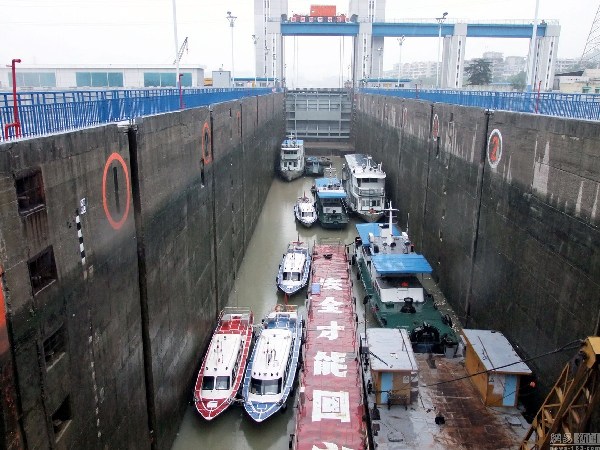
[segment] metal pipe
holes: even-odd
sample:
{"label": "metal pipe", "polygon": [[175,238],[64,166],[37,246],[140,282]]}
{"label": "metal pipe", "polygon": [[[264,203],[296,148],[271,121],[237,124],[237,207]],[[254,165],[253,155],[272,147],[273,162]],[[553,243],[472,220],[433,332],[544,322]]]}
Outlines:
{"label": "metal pipe", "polygon": [[21,126],[19,118],[18,109],[17,89],[16,72],[16,63],[21,63],[21,59],[12,59],[11,66],[12,73],[13,95],[13,110],[14,122],[5,125],[4,132],[6,139],[10,138],[9,137],[8,130],[11,128],[15,128],[15,137],[21,137]]}

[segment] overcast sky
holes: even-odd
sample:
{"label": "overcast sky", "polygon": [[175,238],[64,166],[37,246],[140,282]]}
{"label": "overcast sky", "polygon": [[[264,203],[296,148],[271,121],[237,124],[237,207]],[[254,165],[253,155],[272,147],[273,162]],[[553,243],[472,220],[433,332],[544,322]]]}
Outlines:
{"label": "overcast sky", "polygon": [[[14,58],[21,58],[24,64],[143,64],[172,64],[175,54],[172,0],[0,0],[0,60],[8,64]],[[190,49],[182,58],[182,64],[202,65],[206,68],[208,77],[212,70],[231,68],[231,36],[226,14],[229,9],[237,18],[234,29],[235,76],[254,76],[254,47],[251,37],[254,31],[253,0],[176,0],[179,44],[187,35]],[[448,19],[493,20],[533,20],[536,0],[387,0],[386,19],[433,19],[448,11]],[[288,82],[298,80],[319,86],[319,80],[339,80],[341,72],[347,78],[351,39],[314,37],[297,38],[287,37],[286,42],[286,67]],[[581,56],[600,0],[540,0],[539,20],[558,19],[561,25],[558,58],[576,58]],[[484,51],[501,51],[506,56],[527,54],[529,44],[527,39],[494,39],[468,38],[466,46],[466,59],[480,57]],[[403,62],[436,60],[438,38],[407,38],[403,44],[401,57]],[[289,13],[307,14],[311,4],[336,5],[338,13],[347,13],[349,2],[341,0],[289,0]],[[399,46],[395,38],[386,38],[383,70],[389,70],[400,58]],[[339,61],[342,48],[346,60]]]}

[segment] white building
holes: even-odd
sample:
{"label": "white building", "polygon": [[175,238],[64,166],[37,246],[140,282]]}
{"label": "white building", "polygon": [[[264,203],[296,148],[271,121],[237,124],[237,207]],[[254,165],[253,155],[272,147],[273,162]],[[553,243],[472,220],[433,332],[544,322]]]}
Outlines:
{"label": "white building", "polygon": [[[177,87],[176,74],[174,65],[129,65],[125,66],[113,65],[81,65],[63,66],[41,65],[28,65],[16,64],[16,71],[17,88],[22,89],[38,90],[49,89],[91,89],[122,88]],[[182,87],[204,87],[204,68],[200,66],[182,65],[180,69],[181,83]],[[12,89],[12,78],[11,67],[0,66],[0,90],[7,90]]]}

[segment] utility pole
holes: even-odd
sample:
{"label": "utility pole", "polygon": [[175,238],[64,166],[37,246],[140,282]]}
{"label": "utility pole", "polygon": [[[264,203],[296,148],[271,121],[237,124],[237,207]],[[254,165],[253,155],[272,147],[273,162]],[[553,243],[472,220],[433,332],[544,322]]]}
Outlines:
{"label": "utility pole", "polygon": [[231,54],[232,68],[231,72],[232,84],[234,88],[235,86],[234,63],[234,37],[233,33],[234,27],[234,23],[237,18],[237,16],[233,16],[231,12],[227,10],[227,14],[226,18],[229,22],[231,30]]}
{"label": "utility pole", "polygon": [[399,54],[398,73],[398,88],[400,87],[401,71],[401,60],[402,46],[405,39],[405,37],[403,34],[402,36],[397,38],[399,45]]}

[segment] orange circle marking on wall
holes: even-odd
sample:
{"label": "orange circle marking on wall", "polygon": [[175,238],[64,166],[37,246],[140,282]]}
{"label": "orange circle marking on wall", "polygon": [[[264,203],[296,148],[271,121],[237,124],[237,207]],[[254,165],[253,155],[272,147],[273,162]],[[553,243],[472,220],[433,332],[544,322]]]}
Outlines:
{"label": "orange circle marking on wall", "polygon": [[202,134],[201,139],[202,145],[201,143],[202,153],[202,158],[205,164],[211,163],[212,159],[212,155],[207,156],[207,150],[209,150],[205,148],[205,135],[208,134],[209,138],[208,142],[210,146],[211,141],[211,137],[209,124],[206,121],[203,126]]}
{"label": "orange circle marking on wall", "polygon": [[[109,157],[104,168],[102,186],[102,197],[105,214],[111,226],[116,230],[120,229],[127,219],[130,206],[131,195],[130,190],[130,181],[127,166],[120,154],[113,152]],[[125,174],[127,198],[126,203],[125,212],[119,221],[114,220],[108,208],[106,193],[106,188],[107,174],[111,163],[116,160],[121,164],[121,165]]]}

